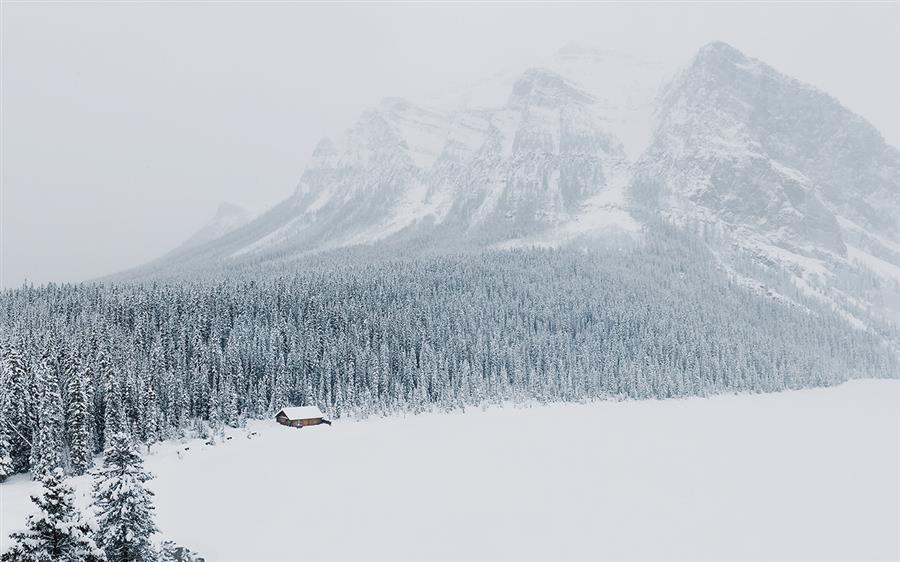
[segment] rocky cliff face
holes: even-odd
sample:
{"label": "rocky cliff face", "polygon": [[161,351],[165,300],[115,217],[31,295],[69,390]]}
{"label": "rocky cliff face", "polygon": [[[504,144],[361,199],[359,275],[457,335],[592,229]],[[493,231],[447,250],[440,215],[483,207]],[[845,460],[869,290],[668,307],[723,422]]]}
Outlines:
{"label": "rocky cliff face", "polygon": [[885,143],[875,129],[828,96],[795,81],[719,42],[703,48],[684,72],[672,83],[661,102],[659,123],[652,145],[641,159],[636,180],[643,183],[644,205],[655,206],[677,217],[716,220],[753,233],[764,234],[768,240],[800,253],[828,252],[840,256],[848,255],[839,220],[844,219],[894,238],[898,232],[900,153]]}
{"label": "rocky cliff face", "polygon": [[[380,241],[395,236],[414,236],[436,226],[459,243],[473,245],[555,243],[598,229],[634,231],[638,227],[625,208],[625,187],[628,181],[629,161],[622,143],[606,127],[611,110],[607,98],[595,96],[583,86],[549,68],[534,68],[523,72],[510,87],[507,97],[496,107],[425,108],[402,99],[387,99],[361,116],[352,129],[334,139],[323,139],[314,151],[293,196],[243,230],[223,240],[218,250],[208,248],[219,260],[269,252],[316,251]],[[571,74],[574,54],[568,52],[558,63]]]}
{"label": "rocky cliff face", "polygon": [[726,236],[731,245],[767,264],[787,267],[804,289],[826,298],[845,300],[846,294],[837,294],[833,277],[860,268],[872,271],[888,285],[900,282],[900,236],[900,152],[887,144],[873,127],[827,95],[794,80],[724,44],[716,43],[705,46],[667,88],[659,104],[659,119],[653,141],[636,166],[630,193],[635,206],[679,223],[709,225]]}

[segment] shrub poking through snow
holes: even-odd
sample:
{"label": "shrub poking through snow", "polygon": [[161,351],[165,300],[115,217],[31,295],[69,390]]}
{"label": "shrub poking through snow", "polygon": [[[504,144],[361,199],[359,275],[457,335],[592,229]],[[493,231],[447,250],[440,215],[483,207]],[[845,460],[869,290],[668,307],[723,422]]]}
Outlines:
{"label": "shrub poking through snow", "polygon": [[94,529],[82,516],[75,506],[73,489],[63,481],[64,475],[62,469],[58,468],[45,474],[41,479],[43,487],[41,495],[30,497],[38,508],[38,512],[28,517],[25,530],[13,533],[10,537],[12,541],[11,547],[2,555],[2,562],[101,562],[106,560],[105,554],[94,541]]}
{"label": "shrub poking through snow", "polygon": [[200,557],[197,553],[185,547],[178,545],[171,541],[164,541],[161,545],[160,550],[160,554],[158,562],[204,562],[204,558]]}
{"label": "shrub poking through snow", "polygon": [[111,437],[102,468],[96,472],[93,493],[98,525],[97,542],[104,551],[109,562],[143,562],[155,560],[156,556],[149,538],[157,531],[154,520],[153,494],[144,484],[153,477],[143,468],[143,461],[126,434],[119,432]]}

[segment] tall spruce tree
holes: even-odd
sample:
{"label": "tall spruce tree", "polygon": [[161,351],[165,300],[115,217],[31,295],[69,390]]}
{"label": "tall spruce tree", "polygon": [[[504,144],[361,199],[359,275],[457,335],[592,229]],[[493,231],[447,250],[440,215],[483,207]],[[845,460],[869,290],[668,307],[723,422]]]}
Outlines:
{"label": "tall spruce tree", "polygon": [[52,368],[49,355],[45,354],[38,367],[38,391],[41,396],[38,417],[37,439],[33,445],[33,455],[32,473],[35,478],[41,478],[62,465],[63,440],[62,436],[63,420],[62,403],[56,371]]}
{"label": "tall spruce tree", "polygon": [[116,434],[127,430],[124,412],[124,402],[121,387],[115,376],[114,372],[110,369],[106,374],[104,381],[104,449],[109,448],[112,436]]}
{"label": "tall spruce tree", "polygon": [[220,405],[217,392],[214,389],[210,394],[207,417],[209,421],[209,436],[211,442],[215,442],[216,437],[223,437],[224,429],[221,419],[220,410]]}
{"label": "tall spruce tree", "polygon": [[10,453],[11,448],[8,436],[7,425],[5,417],[5,403],[0,402],[0,482],[2,482],[9,476],[15,472],[12,458]]}
{"label": "tall spruce tree", "polygon": [[88,382],[90,375],[86,367],[80,368],[76,366],[69,384],[68,424],[70,448],[70,460],[72,472],[78,475],[82,474],[88,470],[92,463],[92,446],[91,431],[93,423],[88,407]]}
{"label": "tall spruce tree", "polygon": [[6,372],[6,368],[0,368],[0,482],[2,482],[10,475],[14,473],[14,468],[12,458],[10,453],[11,447],[8,436],[9,430],[8,428],[9,424],[6,413],[9,407],[9,396]]}
{"label": "tall spruce tree", "polygon": [[159,432],[158,427],[160,414],[157,395],[153,385],[148,380],[145,384],[144,405],[145,416],[144,425],[144,440],[148,448],[154,443],[159,440]]}
{"label": "tall spruce tree", "polygon": [[93,529],[75,507],[73,489],[63,481],[63,469],[57,468],[43,476],[41,481],[43,488],[40,495],[31,497],[39,512],[28,517],[25,530],[10,534],[11,545],[1,558],[2,562],[101,562],[105,560],[105,554],[95,543]]}
{"label": "tall spruce tree", "polygon": [[153,493],[144,484],[153,477],[144,468],[142,459],[125,433],[120,432],[110,436],[110,445],[106,452],[102,468],[95,475],[93,497],[99,528],[96,541],[104,551],[109,562],[145,562],[154,560],[155,554],[149,538],[157,531],[154,521]]}
{"label": "tall spruce tree", "polygon": [[4,481],[8,476],[14,473],[14,467],[11,455],[11,447],[8,435],[9,431],[7,417],[7,412],[9,405],[9,394],[5,375],[0,381],[0,482]]}
{"label": "tall spruce tree", "polygon": [[33,428],[31,423],[32,413],[39,404],[34,403],[38,397],[33,397],[30,392],[29,376],[19,346],[8,343],[4,349],[0,361],[2,361],[4,374],[3,384],[6,394],[6,402],[3,408],[4,412],[4,425],[6,430],[12,464],[14,472],[23,472],[29,470],[32,445],[34,438],[32,432]]}

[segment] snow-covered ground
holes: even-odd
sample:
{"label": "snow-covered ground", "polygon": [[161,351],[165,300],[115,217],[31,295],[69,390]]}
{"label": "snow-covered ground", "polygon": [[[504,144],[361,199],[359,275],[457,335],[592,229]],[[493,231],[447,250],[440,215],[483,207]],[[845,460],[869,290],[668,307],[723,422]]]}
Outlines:
{"label": "snow-covered ground", "polygon": [[[898,559],[900,546],[900,381],[855,381],[838,387],[764,395],[723,396],[706,399],[553,405],[352,421],[298,430],[263,421],[230,433],[234,438],[211,447],[197,442],[160,444],[146,460],[155,475],[159,526],[166,536],[207,555],[207,560],[368,559],[726,559]],[[2,537],[23,524],[35,484],[21,475],[2,485]],[[87,488],[83,477],[75,480],[82,494]],[[175,450],[190,445],[180,461]]]}

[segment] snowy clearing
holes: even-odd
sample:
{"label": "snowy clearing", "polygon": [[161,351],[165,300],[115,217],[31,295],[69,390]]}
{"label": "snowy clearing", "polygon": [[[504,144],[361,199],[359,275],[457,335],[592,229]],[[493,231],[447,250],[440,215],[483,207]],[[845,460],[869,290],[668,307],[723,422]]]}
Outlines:
{"label": "snowy clearing", "polygon": [[[252,422],[248,429],[229,432],[233,438],[211,447],[198,442],[160,444],[147,459],[157,497],[158,523],[165,536],[198,551],[210,560],[365,559],[677,559],[681,558],[898,559],[900,519],[900,380],[865,380],[834,387],[764,395],[722,396],[706,399],[553,405],[354,421],[338,420],[334,425],[292,430],[272,422]],[[21,526],[30,507],[27,497],[37,486],[26,477],[16,476],[2,486],[2,536]],[[85,478],[74,479],[80,495],[86,491]],[[180,461],[175,450],[190,446]]]}

